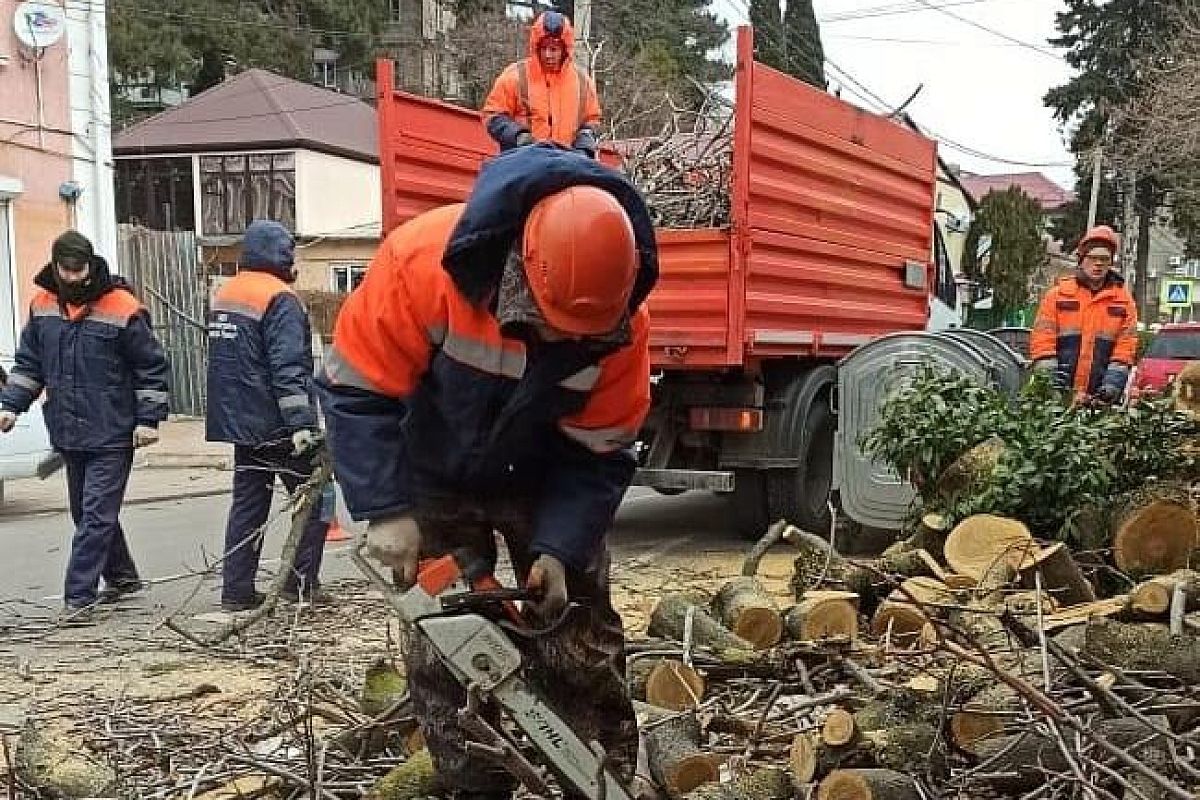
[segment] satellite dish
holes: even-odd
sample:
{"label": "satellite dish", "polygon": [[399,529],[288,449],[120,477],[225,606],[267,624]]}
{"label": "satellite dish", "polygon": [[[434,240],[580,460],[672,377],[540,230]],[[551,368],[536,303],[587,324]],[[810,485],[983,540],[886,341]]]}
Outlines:
{"label": "satellite dish", "polygon": [[16,9],[13,22],[15,34],[20,42],[29,48],[40,49],[56,44],[63,36],[66,26],[66,18],[62,7],[42,0],[29,0],[19,4]]}

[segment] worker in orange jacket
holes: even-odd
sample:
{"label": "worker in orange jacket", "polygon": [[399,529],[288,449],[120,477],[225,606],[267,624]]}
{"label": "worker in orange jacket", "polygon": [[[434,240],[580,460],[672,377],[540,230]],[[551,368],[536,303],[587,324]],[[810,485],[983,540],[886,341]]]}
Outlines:
{"label": "worker in orange jacket", "polygon": [[[430,210],[392,232],[339,314],[319,385],[336,475],[352,516],[368,520],[367,551],[392,569],[402,587],[414,583],[419,560],[452,552],[468,565],[490,570],[497,561],[495,530],[504,537],[517,579],[537,597],[526,609],[535,627],[552,630],[529,641],[527,679],[585,741],[600,741],[617,773],[629,778],[636,763],[637,727],[625,684],[622,622],[610,601],[607,531],[637,466],[631,448],[650,405],[649,321],[643,302],[658,276],[653,224],[641,198],[626,178],[595,161],[558,148],[536,145],[500,155],[485,166],[467,203]],[[405,654],[410,692],[440,779],[455,800],[507,800],[515,786],[511,776],[492,761],[466,750],[459,718],[466,692],[421,637],[413,637]]]}
{"label": "worker in orange jacket", "polygon": [[1112,268],[1121,243],[1117,235],[1108,225],[1091,228],[1077,246],[1078,267],[1074,275],[1060,279],[1042,299],[1032,333],[1030,351],[1035,370],[1050,374],[1056,385],[1064,389],[1073,389],[1077,397],[1090,397],[1108,403],[1116,402],[1124,392],[1137,350],[1137,308],[1120,274]]}
{"label": "worker in orange jacket", "polygon": [[486,130],[499,144],[502,151],[537,142],[553,142],[585,152],[594,157],[597,149],[597,129],[602,115],[593,80],[573,62],[574,34],[570,21],[560,12],[549,10],[538,16],[530,30],[527,58],[509,65],[497,79],[483,106]]}

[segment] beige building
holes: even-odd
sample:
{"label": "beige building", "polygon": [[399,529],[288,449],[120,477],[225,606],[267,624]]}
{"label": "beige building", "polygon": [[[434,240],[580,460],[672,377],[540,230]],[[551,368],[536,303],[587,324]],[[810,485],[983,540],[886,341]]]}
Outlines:
{"label": "beige building", "polygon": [[117,205],[119,221],[160,230],[195,230],[208,274],[215,279],[235,273],[242,234],[251,219],[277,219],[295,233],[297,240],[298,289],[348,291],[361,277],[380,240],[381,199],[375,111],[355,98],[254,68],[118,134],[112,147],[117,160]]}

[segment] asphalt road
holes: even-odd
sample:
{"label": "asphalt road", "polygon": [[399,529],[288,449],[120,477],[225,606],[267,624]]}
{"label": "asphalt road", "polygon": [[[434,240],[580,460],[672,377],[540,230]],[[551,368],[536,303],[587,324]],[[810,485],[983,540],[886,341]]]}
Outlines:
{"label": "asphalt road", "polygon": [[[194,577],[220,553],[229,497],[224,495],[126,507],[121,519],[142,575],[155,583],[145,596],[131,601],[146,610],[174,608],[185,602],[198,613],[217,610],[219,581]],[[611,541],[615,557],[653,557],[656,552],[702,546],[705,550],[740,549],[746,545],[732,533],[727,499],[704,493],[691,493],[675,497],[662,497],[647,489],[633,488],[622,505]],[[73,525],[65,512],[0,518],[0,618],[17,613],[23,618],[52,616],[61,606],[61,588]],[[322,579],[330,580],[359,574],[347,556],[345,542],[327,544]],[[284,521],[273,521],[264,553],[277,553],[284,534]],[[261,586],[273,563],[266,559],[260,573]]]}

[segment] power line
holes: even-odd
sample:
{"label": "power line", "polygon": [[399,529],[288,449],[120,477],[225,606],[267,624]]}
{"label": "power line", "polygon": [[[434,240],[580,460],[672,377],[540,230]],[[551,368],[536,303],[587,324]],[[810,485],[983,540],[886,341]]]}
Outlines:
{"label": "power line", "polygon": [[[907,14],[929,10],[909,0],[905,2],[867,8],[832,14],[818,21],[822,24]],[[973,5],[985,2],[990,2],[994,0],[952,0],[944,3],[939,7],[949,7],[967,5]]]}
{"label": "power line", "polygon": [[826,38],[833,38],[860,41],[883,43],[890,43],[910,45],[935,46],[968,47],[988,46],[995,47],[1012,47],[1017,45],[1005,42],[994,42],[984,43],[946,40],[865,36],[860,35],[831,33],[826,35]]}
{"label": "power line", "polygon": [[931,10],[937,11],[944,15],[1009,42],[1047,57],[1060,61],[1064,60],[1060,54],[1044,49],[1037,45],[1018,39],[1003,32],[987,26],[949,10],[944,6],[935,5],[927,0],[915,0],[920,4]]}

